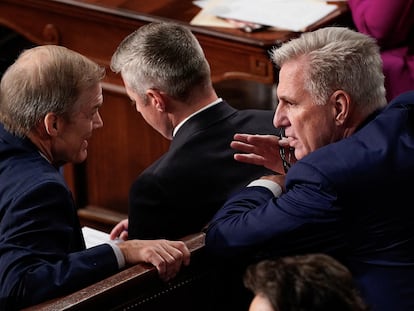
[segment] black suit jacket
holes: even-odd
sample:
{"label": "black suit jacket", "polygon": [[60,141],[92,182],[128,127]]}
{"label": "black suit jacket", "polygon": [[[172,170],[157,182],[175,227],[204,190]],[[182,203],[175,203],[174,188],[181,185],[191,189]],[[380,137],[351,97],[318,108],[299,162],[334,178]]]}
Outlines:
{"label": "black suit jacket", "polygon": [[167,238],[171,239],[180,238],[188,234],[201,231],[214,214],[223,204],[230,193],[243,187],[253,179],[271,172],[261,166],[251,165],[237,162],[233,157],[235,151],[229,147],[235,133],[266,134],[277,134],[278,130],[273,127],[273,118],[274,112],[270,110],[236,110],[224,101],[201,112],[188,120],[178,131],[172,141],[168,152],[149,167],[137,178],[130,189],[129,208],[129,237],[149,239],[158,238]]}

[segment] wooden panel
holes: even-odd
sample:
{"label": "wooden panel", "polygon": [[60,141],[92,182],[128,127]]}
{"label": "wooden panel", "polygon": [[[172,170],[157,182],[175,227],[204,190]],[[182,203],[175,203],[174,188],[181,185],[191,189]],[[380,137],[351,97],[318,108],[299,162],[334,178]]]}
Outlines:
{"label": "wooden panel", "polygon": [[88,199],[86,204],[101,206],[127,214],[126,198],[131,184],[138,174],[166,151],[169,145],[169,141],[165,139],[149,125],[145,121],[132,105],[123,92],[120,93],[109,89],[104,84],[104,104],[100,110],[104,123],[103,128],[96,130],[90,140],[88,150],[88,158],[85,164],[85,173]]}
{"label": "wooden panel", "polygon": [[[168,20],[187,24],[200,9],[192,4],[190,0],[123,1],[109,0],[48,0],[1,0],[0,5],[0,23],[5,25],[15,30],[37,44],[43,44],[50,43],[63,45],[76,50],[102,64],[108,65],[111,55],[121,40],[127,35],[142,25],[152,21]],[[215,80],[234,78],[248,79],[266,83],[273,83],[275,79],[273,69],[269,62],[267,53],[270,48],[298,34],[290,31],[265,31],[251,34],[235,29],[189,26],[198,38],[205,51],[212,68],[212,74]],[[309,28],[316,28],[337,20],[347,13],[346,3],[340,3],[339,8],[326,19]]]}
{"label": "wooden panel", "polygon": [[268,49],[258,49],[252,46],[242,44],[238,42],[227,42],[224,48],[222,40],[199,34],[198,39],[204,50],[208,60],[215,60],[212,63],[212,78],[213,82],[219,82],[225,80],[237,80],[235,79],[255,81],[266,84],[273,84],[275,81],[275,71],[268,55]]}

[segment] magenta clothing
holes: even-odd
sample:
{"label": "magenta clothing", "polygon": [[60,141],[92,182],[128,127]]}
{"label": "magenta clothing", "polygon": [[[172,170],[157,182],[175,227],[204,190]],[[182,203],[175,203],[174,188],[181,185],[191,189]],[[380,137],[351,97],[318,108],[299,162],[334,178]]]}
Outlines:
{"label": "magenta clothing", "polygon": [[385,85],[387,92],[387,98],[389,101],[401,93],[410,90],[414,90],[414,0],[348,0],[348,4],[351,11],[354,23],[358,31],[369,35],[375,38],[381,48],[381,53],[385,78]]}

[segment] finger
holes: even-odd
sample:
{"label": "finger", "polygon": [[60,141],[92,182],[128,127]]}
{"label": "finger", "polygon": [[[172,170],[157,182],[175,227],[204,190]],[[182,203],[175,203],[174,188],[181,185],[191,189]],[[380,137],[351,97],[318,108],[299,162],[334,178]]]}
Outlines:
{"label": "finger", "polygon": [[237,141],[232,141],[230,144],[230,146],[231,148],[242,152],[249,153],[253,153],[255,148],[253,145],[252,147],[252,145]]}
{"label": "finger", "polygon": [[177,248],[181,251],[182,255],[183,264],[187,266],[190,262],[191,254],[187,246],[184,242],[180,241],[173,241],[175,247]]}
{"label": "finger", "polygon": [[128,230],[128,219],[124,219],[114,226],[110,233],[110,239],[114,240],[115,239],[119,237],[123,232]]}
{"label": "finger", "polygon": [[121,223],[119,223],[111,230],[110,235],[110,239],[113,240],[117,238],[121,234],[123,230],[123,225],[122,227]]}
{"label": "finger", "polygon": [[236,133],[233,137],[233,139],[239,141],[247,143],[249,135],[250,136],[251,136],[250,134],[246,134]]}
{"label": "finger", "polygon": [[257,165],[264,165],[264,158],[260,156],[253,154],[240,154],[236,153],[235,155],[234,153],[234,159],[237,161],[244,163],[252,164]]}
{"label": "finger", "polygon": [[283,138],[281,139],[280,139],[278,143],[280,145],[278,146],[285,147],[289,147],[289,139],[287,138]]}
{"label": "finger", "polygon": [[161,279],[166,279],[166,275],[167,267],[166,263],[162,254],[164,251],[160,244],[161,243],[158,243],[154,244],[154,241],[148,240],[146,241],[139,241],[139,243],[144,246],[139,247],[141,248],[142,261],[152,264],[157,270],[159,275]]}
{"label": "finger", "polygon": [[191,254],[184,242],[180,241],[167,241],[170,243],[167,245],[165,245],[166,257],[164,257],[168,264],[167,270],[172,266],[171,272],[173,277],[180,270],[182,265],[186,265],[187,266],[190,262],[190,258]]}
{"label": "finger", "polygon": [[120,239],[124,240],[124,241],[128,240],[128,231],[124,230],[120,235],[120,237],[119,235]]}
{"label": "finger", "polygon": [[[181,269],[182,265],[187,266],[190,264],[190,259],[191,255],[189,250],[187,246],[184,242],[180,241],[170,241],[171,244],[167,250],[169,255],[171,255],[171,258],[167,258],[167,262],[171,259],[173,260],[173,263],[171,271],[167,274],[169,274],[171,278],[176,276],[176,275]],[[169,269],[169,267],[166,268]]]}
{"label": "finger", "polygon": [[248,143],[252,143],[257,144],[257,143],[261,144],[276,143],[277,143],[279,139],[277,136],[273,135],[262,135],[256,134],[258,135],[248,135],[246,138],[248,142]]}
{"label": "finger", "polygon": [[162,258],[158,266],[159,271],[163,270],[164,272],[160,276],[164,281],[168,281],[177,275],[182,265],[182,253],[173,247],[167,246],[163,246],[163,248],[159,251],[158,255]]}
{"label": "finger", "polygon": [[190,253],[187,247],[184,242],[180,241],[170,241],[164,240],[157,246],[159,247],[155,248],[156,256],[154,256],[154,260],[156,260],[157,268],[159,272],[160,276],[163,280],[168,280],[176,276],[180,270],[183,264],[188,265],[190,261]]}

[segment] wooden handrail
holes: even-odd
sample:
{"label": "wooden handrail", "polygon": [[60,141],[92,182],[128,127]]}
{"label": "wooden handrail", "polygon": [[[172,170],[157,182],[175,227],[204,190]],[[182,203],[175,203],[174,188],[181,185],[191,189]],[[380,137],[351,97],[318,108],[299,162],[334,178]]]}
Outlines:
{"label": "wooden handrail", "polygon": [[[156,269],[151,265],[142,263],[132,266],[113,275],[105,279],[66,296],[50,300],[40,304],[23,309],[25,311],[34,311],[81,310],[91,310],[91,307],[106,306],[109,300],[114,305],[118,304],[112,300],[117,299],[122,303],[123,297],[127,289],[135,288],[137,292],[140,287],[147,288],[160,283]],[[204,247],[204,240],[205,234],[200,232],[192,235],[187,236],[182,239],[186,244],[190,251],[192,256]]]}

